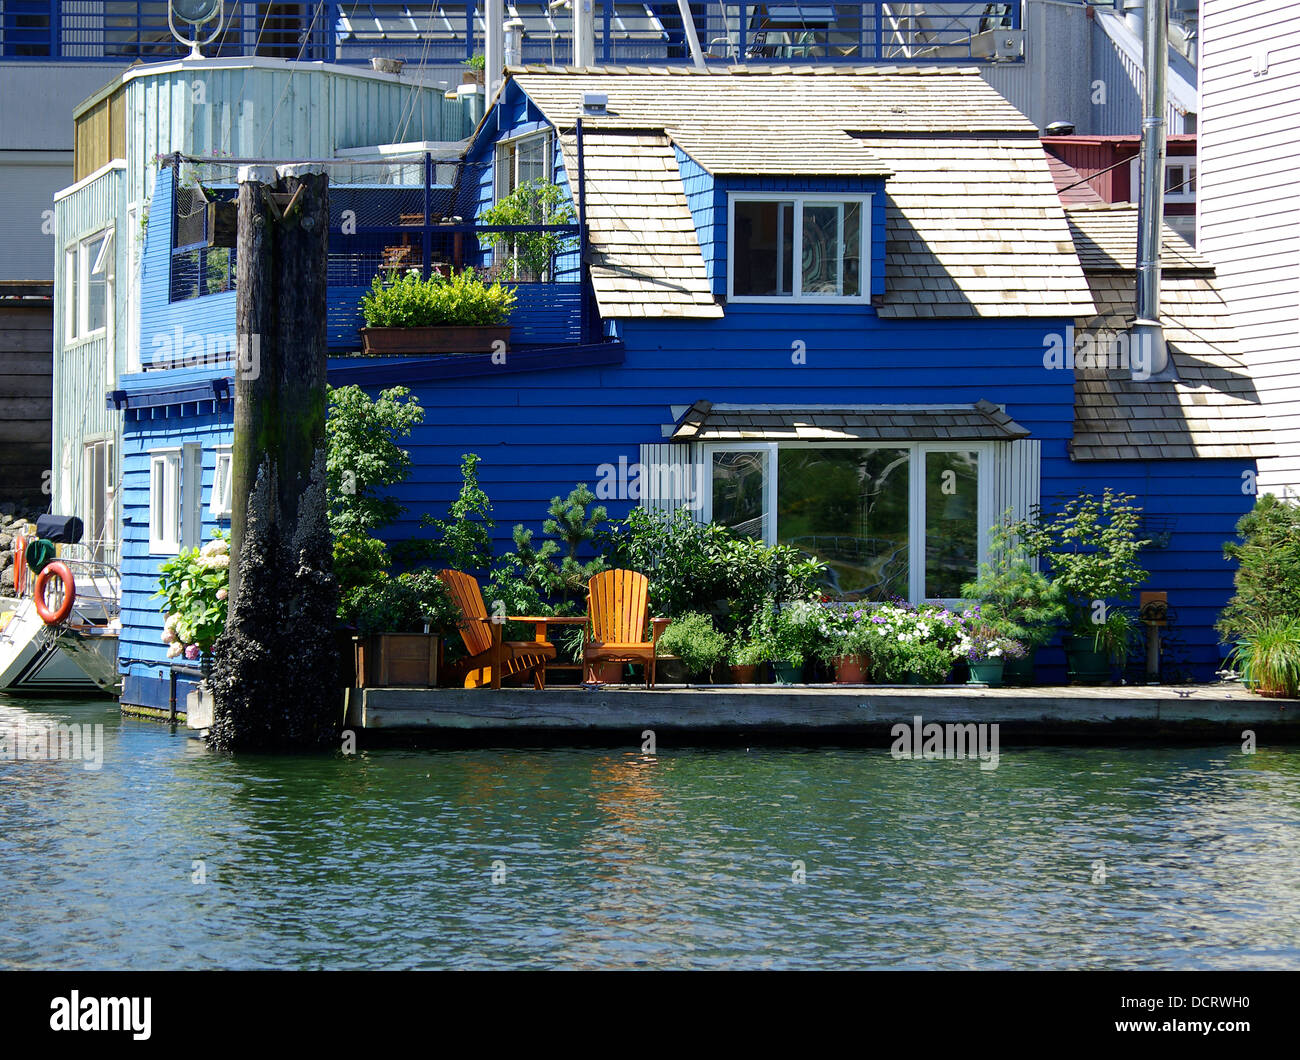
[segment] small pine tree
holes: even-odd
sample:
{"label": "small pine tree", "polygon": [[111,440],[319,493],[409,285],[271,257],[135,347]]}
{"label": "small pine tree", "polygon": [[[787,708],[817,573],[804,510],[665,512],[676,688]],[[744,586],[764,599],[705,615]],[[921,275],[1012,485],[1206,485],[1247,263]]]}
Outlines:
{"label": "small pine tree", "polygon": [[432,528],[436,534],[430,550],[435,560],[455,569],[468,572],[483,572],[490,567],[493,559],[492,534],[495,524],[491,516],[492,504],[479,483],[477,469],[481,459],[477,454],[462,454],[462,485],[456,500],[450,503],[446,520],[439,520],[426,515],[421,520],[421,525]]}
{"label": "small pine tree", "polygon": [[552,497],[542,529],[549,539],[534,546],[532,531],[521,525],[516,526],[513,534],[518,561],[530,583],[544,596],[558,598],[564,607],[584,596],[589,579],[605,568],[604,559],[598,556],[585,563],[579,561],[578,554],[582,546],[599,538],[608,515],[606,506],[599,505],[587,511],[595,496],[585,484],[578,484],[567,498]]}

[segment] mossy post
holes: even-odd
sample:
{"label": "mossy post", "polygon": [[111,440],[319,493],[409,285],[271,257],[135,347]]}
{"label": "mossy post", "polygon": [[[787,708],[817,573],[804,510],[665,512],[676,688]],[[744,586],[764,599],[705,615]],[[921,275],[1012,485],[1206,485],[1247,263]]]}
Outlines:
{"label": "mossy post", "polygon": [[237,361],[232,456],[232,516],[230,590],[227,626],[214,649],[212,746],[225,751],[312,749],[336,745],[342,718],[333,630],[337,606],[326,498],[326,272],[329,220],[327,176],[311,167],[241,168],[238,198]]}

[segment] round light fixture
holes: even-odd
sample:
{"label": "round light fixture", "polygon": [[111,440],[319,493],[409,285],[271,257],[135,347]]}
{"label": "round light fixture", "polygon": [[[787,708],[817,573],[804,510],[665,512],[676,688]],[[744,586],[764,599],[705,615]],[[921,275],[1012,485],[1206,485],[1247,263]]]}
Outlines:
{"label": "round light fixture", "polygon": [[221,10],[223,0],[170,0],[171,7],[176,17],[181,20],[192,25],[198,25],[208,22],[218,15]]}

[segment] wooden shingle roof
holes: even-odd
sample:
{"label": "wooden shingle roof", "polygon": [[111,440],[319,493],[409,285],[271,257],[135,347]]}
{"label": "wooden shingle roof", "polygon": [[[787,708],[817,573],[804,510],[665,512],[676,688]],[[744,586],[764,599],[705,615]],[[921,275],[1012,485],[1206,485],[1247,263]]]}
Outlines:
{"label": "wooden shingle roof", "polygon": [[[971,68],[904,67],[710,68],[598,68],[582,71],[530,66],[511,69],[514,80],[562,135],[572,130],[585,93],[603,93],[608,101],[605,112],[583,116],[584,142],[605,155],[587,168],[588,196],[603,195],[608,212],[593,224],[592,245],[619,269],[631,265],[636,278],[608,275],[598,292],[603,310],[612,315],[709,315],[698,295],[703,258],[677,230],[685,197],[680,178],[661,171],[675,147],[713,174],[887,177],[888,213],[885,288],[878,312],[889,317],[1067,317],[1092,313],[1094,308],[1034,126]],[[630,231],[644,219],[650,231],[638,244]],[[662,238],[665,269],[658,271],[653,250]],[[636,187],[643,172],[652,175],[653,190]],[[645,158],[614,160],[619,149]],[[570,144],[565,155],[572,175],[575,158]],[[640,290],[661,296],[637,303]]]}
{"label": "wooden shingle roof", "polygon": [[759,440],[906,441],[929,440],[1006,440],[1028,436],[1028,431],[1010,418],[1002,408],[984,399],[972,405],[882,405],[828,406],[824,405],[750,406],[697,401],[679,420],[671,437],[678,442]]}
{"label": "wooden shingle roof", "polygon": [[[663,133],[590,130],[584,132],[584,161],[587,184],[586,208],[590,242],[589,262],[592,285],[603,314],[617,318],[654,317],[715,318],[724,314],[713,298],[693,218],[688,207],[673,146]],[[560,136],[567,172],[577,174],[576,141],[572,134]]]}
{"label": "wooden shingle roof", "polygon": [[[1116,362],[1075,368],[1075,422],[1071,453],[1074,460],[1244,458],[1266,455],[1271,446],[1259,398],[1232,328],[1231,315],[1216,286],[1212,266],[1172,230],[1165,229],[1163,244],[1178,252],[1165,257],[1161,287],[1161,322],[1178,381],[1133,381],[1129,370]],[[1137,207],[1127,205],[1103,208],[1077,207],[1067,211],[1072,231],[1090,265],[1086,271],[1098,313],[1078,320],[1078,328],[1106,338],[1124,332],[1135,315],[1135,270],[1132,264],[1122,268],[1116,262],[1136,260]]]}

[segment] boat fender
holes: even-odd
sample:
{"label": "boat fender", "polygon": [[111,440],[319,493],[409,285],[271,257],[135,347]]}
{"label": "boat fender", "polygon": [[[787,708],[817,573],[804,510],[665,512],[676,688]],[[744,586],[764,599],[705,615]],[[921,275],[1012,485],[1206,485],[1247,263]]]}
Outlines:
{"label": "boat fender", "polygon": [[[36,580],[34,591],[35,608],[40,618],[48,625],[57,625],[63,623],[71,613],[75,598],[75,585],[73,575],[66,565],[59,560],[45,564]],[[45,591],[51,577],[58,577],[63,587],[62,601],[57,608],[52,610],[47,604],[45,598]]]}

